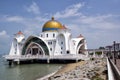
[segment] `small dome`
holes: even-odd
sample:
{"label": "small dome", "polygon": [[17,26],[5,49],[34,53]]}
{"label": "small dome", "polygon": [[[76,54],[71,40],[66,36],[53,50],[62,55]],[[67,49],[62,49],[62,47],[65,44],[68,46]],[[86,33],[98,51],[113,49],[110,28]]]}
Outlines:
{"label": "small dome", "polygon": [[44,32],[45,31],[50,31],[53,30],[51,31],[56,30],[64,28],[63,27],[61,23],[55,20],[54,21],[54,17],[52,17],[52,20],[50,20],[44,24],[42,31]]}
{"label": "small dome", "polygon": [[20,31],[16,34],[18,35],[22,35],[24,34]]}
{"label": "small dome", "polygon": [[81,33],[77,38],[83,38],[84,37]]}

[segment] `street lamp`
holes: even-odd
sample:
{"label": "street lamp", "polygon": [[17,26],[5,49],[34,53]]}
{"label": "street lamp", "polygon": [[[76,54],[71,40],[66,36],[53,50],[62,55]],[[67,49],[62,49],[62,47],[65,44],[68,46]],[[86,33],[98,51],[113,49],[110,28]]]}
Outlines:
{"label": "street lamp", "polygon": [[116,54],[115,56],[116,52],[115,48],[116,42],[114,40],[113,45],[114,50],[113,53],[113,60],[116,65]]}

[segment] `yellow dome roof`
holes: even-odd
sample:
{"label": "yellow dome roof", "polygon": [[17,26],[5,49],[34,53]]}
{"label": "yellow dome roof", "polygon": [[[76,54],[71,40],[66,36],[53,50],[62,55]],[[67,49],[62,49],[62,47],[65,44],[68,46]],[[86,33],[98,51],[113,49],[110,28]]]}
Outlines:
{"label": "yellow dome roof", "polygon": [[53,19],[49,21],[44,24],[43,29],[42,31],[46,31],[53,30],[62,29],[63,27],[61,23],[55,20],[54,21],[54,17],[51,18]]}

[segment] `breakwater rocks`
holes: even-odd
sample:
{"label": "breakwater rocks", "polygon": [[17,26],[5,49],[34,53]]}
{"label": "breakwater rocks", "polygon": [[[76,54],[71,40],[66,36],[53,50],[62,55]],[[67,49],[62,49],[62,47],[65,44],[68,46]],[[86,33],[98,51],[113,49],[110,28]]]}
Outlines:
{"label": "breakwater rocks", "polygon": [[107,72],[106,63],[106,59],[91,59],[89,60],[76,63],[70,64],[69,64],[65,66],[54,75],[46,79],[43,80],[107,80],[106,78]]}

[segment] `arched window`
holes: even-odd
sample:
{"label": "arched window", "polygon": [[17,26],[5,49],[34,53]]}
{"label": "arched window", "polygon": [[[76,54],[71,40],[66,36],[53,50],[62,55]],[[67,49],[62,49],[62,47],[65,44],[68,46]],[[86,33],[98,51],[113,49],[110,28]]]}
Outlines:
{"label": "arched window", "polygon": [[63,44],[63,42],[60,43]]}
{"label": "arched window", "polygon": [[52,42],[48,42],[49,45],[52,45]]}
{"label": "arched window", "polygon": [[46,37],[48,37],[48,34],[46,34]]}
{"label": "arched window", "polygon": [[64,47],[61,47],[61,51],[63,48]]}
{"label": "arched window", "polygon": [[53,37],[54,39],[55,35],[53,32]]}
{"label": "arched window", "polygon": [[50,48],[50,51],[52,51],[52,48]]}

